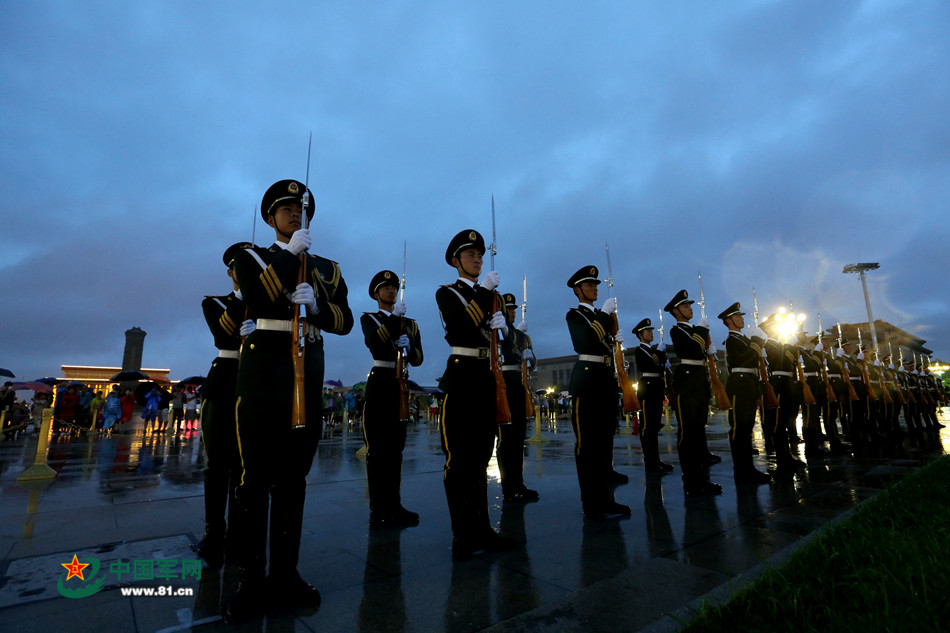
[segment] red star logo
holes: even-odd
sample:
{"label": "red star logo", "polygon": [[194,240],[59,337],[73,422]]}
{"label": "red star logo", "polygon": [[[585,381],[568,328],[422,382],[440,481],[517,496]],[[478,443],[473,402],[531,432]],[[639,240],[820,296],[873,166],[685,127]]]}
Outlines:
{"label": "red star logo", "polygon": [[84,582],[83,569],[89,566],[88,564],[79,563],[77,556],[75,553],[71,563],[67,564],[60,564],[69,571],[66,580],[68,580],[75,576]]}

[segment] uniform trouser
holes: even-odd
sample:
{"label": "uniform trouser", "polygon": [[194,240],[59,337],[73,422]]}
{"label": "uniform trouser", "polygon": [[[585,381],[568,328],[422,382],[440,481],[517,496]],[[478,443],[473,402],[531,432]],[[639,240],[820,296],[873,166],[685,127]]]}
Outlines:
{"label": "uniform trouser", "polygon": [[265,553],[268,540],[268,508],[270,523],[270,575],[279,575],[294,573],[298,561],[307,478],[322,430],[322,412],[318,398],[307,398],[306,427],[291,429],[292,407],[290,401],[276,402],[265,393],[260,397],[239,397],[237,404],[238,438],[243,468],[242,478],[236,494],[239,507],[241,546],[239,557],[242,578],[254,580],[263,577],[266,559]]}
{"label": "uniform trouser", "polygon": [[519,492],[524,486],[523,477],[524,443],[526,432],[526,393],[522,383],[520,371],[507,371],[503,373],[506,386],[507,400],[511,417],[511,424],[502,425],[498,426],[498,438],[496,455],[500,473],[502,488],[505,494]]}
{"label": "uniform trouser", "polygon": [[663,398],[649,398],[644,395],[640,397],[641,409],[639,413],[640,427],[640,441],[643,454],[644,464],[649,468],[654,466],[660,461],[658,445],[658,434],[660,430],[663,411]]}
{"label": "uniform trouser", "polygon": [[708,451],[705,433],[705,428],[708,416],[709,402],[704,389],[701,394],[695,395],[681,391],[677,395],[678,442],[677,447],[681,466],[684,485],[688,486],[700,484],[708,480],[704,466]]}
{"label": "uniform trouser", "polygon": [[784,397],[777,392],[779,406],[774,408],[764,408],[764,418],[763,427],[771,435],[776,457],[776,463],[780,468],[789,464],[792,460],[791,451],[785,419],[788,415],[788,405],[782,403]]}
{"label": "uniform trouser", "polygon": [[390,516],[401,508],[401,479],[402,453],[405,447],[408,423],[399,419],[399,388],[394,368],[373,368],[367,381],[366,396],[363,412],[363,437],[367,451],[366,458],[367,482],[370,498],[370,509],[372,514],[381,518]]}
{"label": "uniform trouser", "polygon": [[850,440],[853,445],[861,445],[866,444],[868,440],[867,427],[868,405],[868,397],[859,393],[858,400],[849,400],[850,406],[849,424]]}
{"label": "uniform trouser", "polygon": [[733,459],[734,473],[739,476],[755,470],[752,455],[752,435],[758,403],[758,399],[754,399],[736,394],[730,394],[732,408],[728,410],[727,417],[730,429],[729,434],[730,447]]}
{"label": "uniform trouser", "polygon": [[455,539],[467,545],[474,545],[491,530],[488,512],[487,485],[487,469],[494,447],[497,423],[495,417],[495,384],[487,361],[461,361],[479,364],[479,370],[468,370],[453,378],[447,386],[440,419],[442,448],[446,459],[443,471],[443,481]]}
{"label": "uniform trouser", "polygon": [[[232,533],[229,538],[235,538],[236,523],[235,491],[241,477],[241,463],[238,448],[235,414],[235,399],[207,399],[202,403],[201,414],[202,440],[207,456],[207,463],[204,475],[204,483],[206,535],[223,538],[227,526],[231,527]],[[226,508],[228,513],[227,521],[225,521]]]}
{"label": "uniform trouser", "polygon": [[584,514],[596,514],[602,511],[615,500],[609,483],[612,464],[613,435],[617,424],[617,400],[609,393],[602,394],[576,395],[572,398],[572,425],[575,435],[575,461]]}

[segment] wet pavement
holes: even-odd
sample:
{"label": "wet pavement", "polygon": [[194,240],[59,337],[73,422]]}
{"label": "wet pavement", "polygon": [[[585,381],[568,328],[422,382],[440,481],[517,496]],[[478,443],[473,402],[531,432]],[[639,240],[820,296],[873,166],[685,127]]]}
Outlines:
{"label": "wet pavement", "polygon": [[[420,526],[403,530],[369,531],[365,463],[356,452],[363,445],[358,430],[338,427],[326,431],[309,478],[299,571],[323,593],[320,609],[279,612],[240,626],[226,626],[218,616],[236,581],[233,568],[195,570],[191,548],[203,531],[203,461],[199,435],[151,438],[138,431],[109,438],[92,435],[51,439],[48,463],[58,472],[54,481],[21,486],[16,477],[35,460],[36,435],[0,442],[0,631],[202,631],[457,632],[480,631],[672,631],[703,596],[722,596],[769,565],[777,565],[810,535],[946,450],[950,443],[948,428],[867,454],[818,460],[793,479],[752,487],[734,485],[724,415],[712,416],[708,432],[710,446],[724,461],[711,467],[712,480],[723,485],[723,496],[686,500],[680,481],[673,428],[666,426],[660,437],[661,459],[678,466],[673,475],[646,476],[638,441],[623,424],[615,439],[614,466],[631,480],[615,489],[617,500],[634,508],[630,518],[594,523],[583,519],[573,459],[573,440],[568,419],[543,424],[541,441],[526,444],[525,483],[541,493],[540,501],[524,505],[503,503],[494,459],[490,468],[491,518],[504,535],[527,539],[524,550],[479,556],[471,562],[452,563],[450,553],[452,536],[441,479],[442,457],[437,426],[420,421],[409,429],[403,472],[403,503],[421,514]],[[101,590],[86,597],[66,598],[60,593],[65,565],[74,557],[101,562]],[[191,596],[126,596],[122,590],[159,586]],[[162,576],[157,568],[139,569],[137,561],[174,560],[178,566]],[[761,469],[768,464],[758,435],[756,465]],[[940,422],[947,424],[948,412],[940,409]]]}

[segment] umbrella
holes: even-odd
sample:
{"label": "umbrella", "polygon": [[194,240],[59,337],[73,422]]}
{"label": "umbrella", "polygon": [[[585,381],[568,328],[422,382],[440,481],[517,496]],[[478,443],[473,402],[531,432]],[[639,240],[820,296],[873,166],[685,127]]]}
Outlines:
{"label": "umbrella", "polygon": [[11,371],[9,369],[1,368],[0,369],[0,376],[10,377],[11,378],[15,378],[15,374]]}
{"label": "umbrella", "polygon": [[142,372],[137,370],[126,370],[112,376],[110,380],[118,382],[150,380],[149,376]]}
{"label": "umbrella", "polygon": [[327,380],[324,382],[324,386],[336,387],[341,388],[343,387],[343,383],[341,381],[337,380]]}
{"label": "umbrella", "polygon": [[42,393],[53,394],[53,387],[45,383],[36,381],[26,381],[13,383],[11,388],[14,390],[31,390]]}
{"label": "umbrella", "polygon": [[199,386],[205,383],[206,378],[202,376],[192,376],[179,381],[178,385],[185,386],[189,385],[194,386]]}
{"label": "umbrella", "polygon": [[419,392],[425,392],[424,388],[414,381],[408,379],[406,381],[408,389]]}
{"label": "umbrella", "polygon": [[51,377],[44,377],[33,382],[38,382],[46,384],[51,386],[55,386],[61,382],[59,379]]}

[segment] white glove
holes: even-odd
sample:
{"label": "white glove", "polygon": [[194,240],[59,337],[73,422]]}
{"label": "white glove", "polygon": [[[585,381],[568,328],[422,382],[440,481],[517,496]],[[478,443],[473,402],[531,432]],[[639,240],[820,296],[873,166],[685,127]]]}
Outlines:
{"label": "white glove", "polygon": [[900,373],[901,372],[907,373],[906,372],[906,370],[903,365],[899,368]]}
{"label": "white glove", "polygon": [[667,346],[666,346],[665,342],[661,341],[657,346],[657,350],[661,352],[665,351]]}
{"label": "white glove", "polygon": [[880,367],[881,365],[882,367],[882,362],[878,359],[877,358],[874,362],[874,366]]}
{"label": "white glove", "polygon": [[290,298],[293,303],[297,305],[305,305],[309,314],[316,315],[319,311],[313,289],[309,284],[301,283],[295,289]]}
{"label": "white glove", "polygon": [[616,313],[617,309],[617,299],[614,297],[608,297],[604,302],[602,307],[602,311],[609,314]]}
{"label": "white glove", "polygon": [[919,374],[918,370],[915,369],[912,373],[915,375],[919,375]]}
{"label": "white glove", "polygon": [[503,335],[507,336],[508,332],[508,327],[506,319],[502,312],[498,311],[493,314],[490,323],[490,328],[501,330]]}
{"label": "white glove", "polygon": [[864,360],[865,356],[864,356],[863,352],[859,352],[856,358],[858,359],[856,360]]}
{"label": "white glove", "polygon": [[517,329],[523,333],[527,333],[528,329],[527,322],[523,321],[517,325]]}
{"label": "white glove", "polygon": [[713,344],[711,344],[707,347],[706,351],[706,355],[715,355],[717,351],[717,347]]}
{"label": "white glove", "polygon": [[839,358],[845,356],[845,352],[842,347],[838,347],[836,353],[836,357]]}
{"label": "white glove", "polygon": [[394,305],[393,311],[393,315],[397,317],[403,317],[406,313],[406,306],[404,302],[399,302]]}
{"label": "white glove", "polygon": [[709,329],[709,324],[708,320],[704,317],[699,321],[698,325],[704,328]]}
{"label": "white glove", "polygon": [[521,359],[524,360],[530,361],[532,362],[536,360],[536,356],[530,348],[525,348],[521,353]]}
{"label": "white glove", "polygon": [[298,255],[309,248],[311,244],[311,238],[309,233],[309,229],[299,229],[293,233],[288,244],[288,250],[295,255]]}
{"label": "white glove", "polygon": [[891,362],[888,366],[889,369],[894,370],[895,368],[894,364],[892,363]]}
{"label": "white glove", "polygon": [[243,300],[243,297],[241,292],[240,289],[238,289],[233,291],[233,292],[235,296],[238,300]]}
{"label": "white glove", "polygon": [[623,336],[622,332],[618,331],[614,336],[614,340],[618,343],[622,344],[624,339]]}
{"label": "white glove", "polygon": [[410,340],[407,335],[403,334],[394,342],[396,346],[405,349],[403,350],[408,350],[410,346]]}
{"label": "white glove", "polygon": [[761,356],[763,359],[767,359],[767,352],[765,348],[764,347],[761,351]]}
{"label": "white glove", "polygon": [[822,343],[819,341],[815,346],[814,351],[816,352],[820,352],[824,351],[824,347]]}
{"label": "white glove", "polygon": [[246,337],[256,329],[256,323],[252,320],[248,319],[241,323],[239,332],[241,337]]}
{"label": "white glove", "polygon": [[494,290],[498,287],[500,280],[498,273],[494,271],[491,271],[484,275],[484,276],[478,285],[490,291]]}

